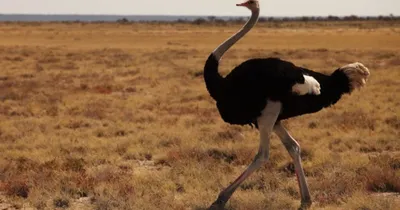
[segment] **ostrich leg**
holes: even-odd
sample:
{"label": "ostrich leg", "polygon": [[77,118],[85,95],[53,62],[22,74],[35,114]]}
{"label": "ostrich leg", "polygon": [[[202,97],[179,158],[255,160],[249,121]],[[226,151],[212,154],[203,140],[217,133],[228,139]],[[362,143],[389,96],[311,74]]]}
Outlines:
{"label": "ostrich leg", "polygon": [[281,122],[277,122],[274,127],[274,131],[281,140],[285,147],[288,151],[294,162],[295,170],[300,190],[301,198],[301,205],[299,209],[306,209],[311,206],[312,200],[311,202],[311,198],[308,187],[305,177],[303,168],[301,162],[300,151],[300,147],[299,145],[296,141],[288,132],[283,126]]}
{"label": "ostrich leg", "polygon": [[209,210],[222,210],[229,199],[242,182],[264,163],[269,159],[269,152],[270,136],[272,132],[277,119],[281,109],[281,102],[268,101],[266,106],[262,112],[262,114],[257,120],[259,128],[260,136],[260,144],[258,152],[253,161],[248,167],[236,180],[220,193],[216,201],[210,206]]}

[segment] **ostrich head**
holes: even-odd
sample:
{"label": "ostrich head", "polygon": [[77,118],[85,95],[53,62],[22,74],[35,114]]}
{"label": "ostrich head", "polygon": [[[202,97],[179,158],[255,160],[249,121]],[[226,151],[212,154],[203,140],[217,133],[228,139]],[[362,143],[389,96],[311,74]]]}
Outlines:
{"label": "ostrich head", "polygon": [[237,6],[242,6],[246,7],[252,11],[260,10],[259,9],[259,4],[258,0],[249,0],[243,3],[237,4],[235,5]]}
{"label": "ostrich head", "polygon": [[362,64],[363,63],[356,62],[344,66],[340,68],[346,75],[349,79],[350,83],[350,92],[351,92],[356,89],[358,89],[364,86],[370,75],[370,73],[369,69]]}

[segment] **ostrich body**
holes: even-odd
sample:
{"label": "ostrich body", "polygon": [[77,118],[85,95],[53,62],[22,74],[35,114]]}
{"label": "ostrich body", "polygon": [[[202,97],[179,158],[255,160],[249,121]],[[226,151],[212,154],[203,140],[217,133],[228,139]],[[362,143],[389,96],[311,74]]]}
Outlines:
{"label": "ostrich body", "polygon": [[259,4],[257,0],[249,0],[236,6],[245,6],[253,13],[244,27],[214,50],[207,59],[204,69],[204,77],[207,89],[212,98],[215,99],[219,112],[224,121],[231,124],[244,125],[255,125],[260,133],[260,144],[258,152],[253,161],[243,173],[230,185],[220,193],[216,201],[211,205],[209,209],[223,209],[226,203],[237,188],[247,177],[269,159],[269,145],[271,132],[275,132],[285,146],[293,160],[301,194],[301,208],[308,208],[311,204],[311,199],[300,158],[300,146],[279,121],[297,116],[316,112],[337,102],[343,94],[350,93],[355,89],[364,86],[370,72],[362,63],[352,63],[337,69],[330,75],[326,75],[304,68],[296,66],[292,63],[275,58],[259,58],[247,60],[235,68],[224,78],[218,72],[219,61],[223,54],[250,30],[257,22],[259,15]]}

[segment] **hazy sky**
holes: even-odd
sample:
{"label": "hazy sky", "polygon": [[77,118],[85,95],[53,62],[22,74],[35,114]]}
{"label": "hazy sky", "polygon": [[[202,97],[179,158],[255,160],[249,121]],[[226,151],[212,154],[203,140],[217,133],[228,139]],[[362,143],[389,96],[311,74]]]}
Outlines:
{"label": "hazy sky", "polygon": [[[235,3],[240,3],[244,0],[0,0],[0,13],[6,14],[13,13],[55,14],[104,14],[139,15],[146,14],[169,15],[213,15],[217,16],[222,15],[247,15],[250,13],[246,9],[236,7]],[[312,16],[343,15],[390,15],[388,14],[400,15],[400,0],[260,0],[261,4],[261,16]]]}

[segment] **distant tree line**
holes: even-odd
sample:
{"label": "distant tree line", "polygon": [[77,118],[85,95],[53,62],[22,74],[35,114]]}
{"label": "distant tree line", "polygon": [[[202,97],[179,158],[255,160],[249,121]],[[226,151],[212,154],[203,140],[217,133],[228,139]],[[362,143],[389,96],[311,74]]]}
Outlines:
{"label": "distant tree line", "polygon": [[[303,22],[314,21],[312,22],[319,21],[400,21],[400,16],[395,16],[391,14],[387,16],[358,16],[354,15],[346,16],[332,16],[332,15],[321,17],[323,16],[312,16],[290,17],[260,17],[258,22]],[[202,17],[191,20],[185,19],[179,19],[175,21],[131,21],[126,18],[118,19],[117,21],[118,23],[141,22],[162,22],[183,23],[189,23],[198,25],[207,24],[212,24],[223,25],[231,23],[243,23],[247,21],[247,17],[224,18],[213,16],[209,16],[207,17]]]}

